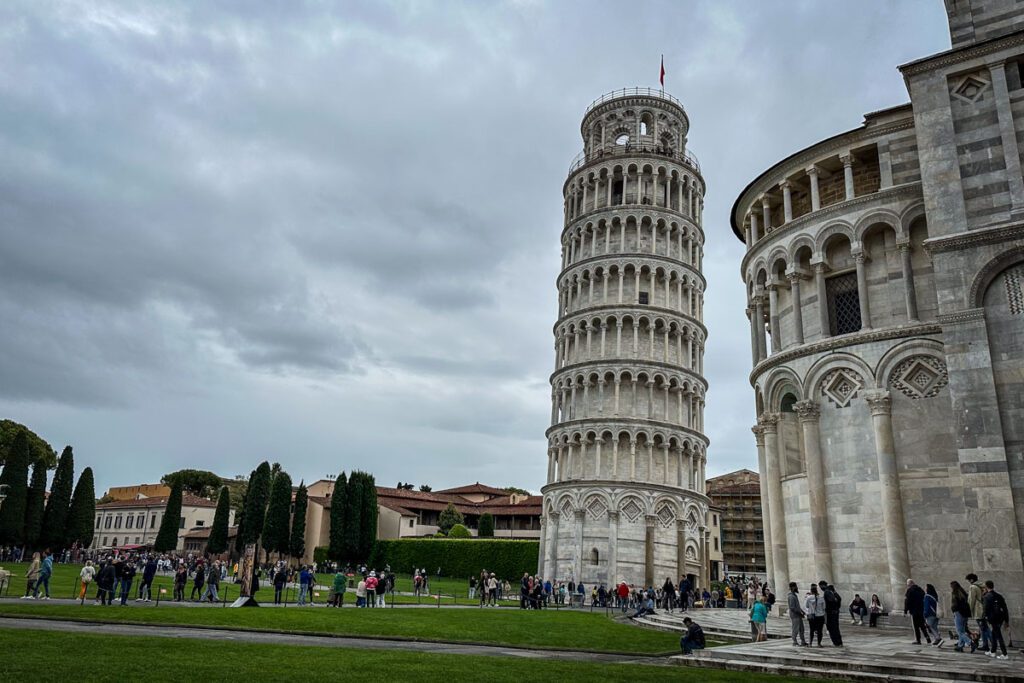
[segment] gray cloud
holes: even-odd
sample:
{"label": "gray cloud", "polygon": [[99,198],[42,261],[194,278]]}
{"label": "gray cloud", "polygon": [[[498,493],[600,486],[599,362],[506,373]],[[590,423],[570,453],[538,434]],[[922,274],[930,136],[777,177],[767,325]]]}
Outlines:
{"label": "gray cloud", "polygon": [[545,471],[543,430],[547,427],[562,185],[569,161],[580,148],[579,121],[589,101],[616,87],[656,84],[659,54],[665,52],[668,90],[685,102],[692,120],[690,144],[701,160],[709,188],[706,211],[707,248],[710,472],[754,464],[747,322],[738,270],[742,249],[727,227],[734,195],[765,166],[805,145],[858,124],[860,114],[907,99],[895,65],[948,47],[941,3],[921,0],[896,4],[645,2],[624,13],[620,4],[521,0],[501,3],[69,3],[11,2],[0,7],[0,284],[0,414],[28,423],[56,444],[73,443],[81,461],[94,464],[101,487],[198,463],[229,474],[248,472],[257,456],[281,460],[298,479],[367,466],[384,482],[412,480],[444,485],[478,479],[539,489]]}

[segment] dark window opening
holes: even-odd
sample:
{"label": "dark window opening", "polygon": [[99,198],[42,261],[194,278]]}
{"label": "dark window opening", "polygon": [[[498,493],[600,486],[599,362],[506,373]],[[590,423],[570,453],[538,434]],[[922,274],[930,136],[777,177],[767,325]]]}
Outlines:
{"label": "dark window opening", "polygon": [[851,272],[829,278],[826,283],[830,330],[833,336],[847,334],[859,331],[861,327],[860,307],[856,273]]}
{"label": "dark window opening", "polygon": [[639,304],[645,305],[649,304],[649,292],[639,292]]}

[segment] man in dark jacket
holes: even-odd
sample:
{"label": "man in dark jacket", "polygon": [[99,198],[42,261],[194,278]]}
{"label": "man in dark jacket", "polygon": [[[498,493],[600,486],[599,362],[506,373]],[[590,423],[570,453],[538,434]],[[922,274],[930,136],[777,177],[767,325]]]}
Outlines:
{"label": "man in dark jacket", "polygon": [[916,585],[912,579],[907,579],[907,590],[905,596],[904,615],[910,614],[913,624],[915,635],[915,644],[921,645],[921,634],[923,633],[928,644],[931,644],[929,633],[924,621],[924,591],[921,587]]}
{"label": "man in dark jacket", "polygon": [[704,633],[701,627],[688,616],[683,621],[687,629],[685,635],[679,640],[683,655],[691,655],[694,649],[704,649],[706,643]]}
{"label": "man in dark jacket", "polygon": [[142,585],[140,595],[140,600],[147,602],[151,601],[152,589],[152,584],[156,574],[158,565],[155,556],[150,555],[144,568],[142,578]]}
{"label": "man in dark jacket", "polygon": [[834,646],[839,647],[843,646],[839,623],[842,600],[834,586],[823,580],[818,583],[822,591],[825,604],[825,625],[831,640]]}
{"label": "man in dark jacket", "polygon": [[109,561],[104,564],[97,577],[97,586],[98,596],[102,604],[107,605],[112,604],[115,583],[117,580],[117,573],[116,568],[112,562]]}
{"label": "man in dark jacket", "polygon": [[120,603],[123,607],[126,604],[136,572],[135,564],[130,561],[127,561],[121,564],[121,584]]}
{"label": "man in dark jacket", "polygon": [[[1006,646],[1000,628],[1009,621],[1009,613],[1005,600],[1002,595],[995,591],[993,581],[987,580],[985,584],[985,592],[983,600],[985,618],[992,630],[991,649],[987,654],[997,659],[1008,659]],[[997,644],[1001,649],[1001,656],[997,651]]]}

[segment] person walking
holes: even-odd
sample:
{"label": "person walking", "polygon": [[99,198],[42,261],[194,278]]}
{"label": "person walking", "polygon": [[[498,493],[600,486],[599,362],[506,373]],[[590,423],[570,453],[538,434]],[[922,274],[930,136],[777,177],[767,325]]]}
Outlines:
{"label": "person walking", "polygon": [[49,549],[46,549],[39,570],[33,593],[33,598],[38,598],[41,586],[46,591],[41,599],[50,600],[49,583],[53,569],[53,558]]}
{"label": "person walking", "polygon": [[877,594],[872,594],[870,605],[868,606],[869,622],[869,627],[877,627],[877,623],[884,610],[884,608]]}
{"label": "person walking", "polygon": [[817,635],[817,647],[822,647],[823,628],[826,616],[825,601],[819,594],[818,586],[814,584],[810,584],[810,591],[807,595],[805,601],[805,611],[808,617],[808,622],[810,633],[810,644],[814,645],[815,639],[815,635]]}
{"label": "person walking", "polygon": [[210,602],[214,603],[219,601],[218,591],[221,574],[219,561],[216,561],[211,564],[206,576],[206,591],[201,601],[205,600],[208,598]]}
{"label": "person walking", "polygon": [[196,597],[198,594],[200,600],[202,599],[205,581],[205,569],[202,562],[200,562],[195,566],[193,582],[193,588],[190,595],[190,601],[196,601]]}
{"label": "person walking", "polygon": [[972,616],[967,593],[957,581],[952,581],[950,585],[951,591],[951,608],[954,619],[954,624],[958,638],[957,645],[953,648],[958,652],[963,652],[965,646],[970,646],[970,653],[974,653],[977,647],[976,643],[968,634],[968,625]]}
{"label": "person walking", "polygon": [[287,582],[288,570],[286,567],[281,567],[274,575],[272,581],[274,588],[274,604],[282,604],[282,593],[284,590]]}
{"label": "person walking", "polygon": [[[297,606],[305,606],[307,603],[307,598],[309,590],[309,568],[305,565],[300,566],[299,581],[299,593],[297,601]],[[367,582],[368,593],[370,588],[368,579]],[[376,580],[374,578],[374,585],[376,584]]]}
{"label": "person walking", "polygon": [[704,649],[706,643],[704,633],[701,627],[689,617],[685,617],[683,622],[686,627],[686,634],[680,638],[680,645],[682,650],[682,654],[686,656],[693,654],[693,650]]}
{"label": "person walking", "polygon": [[80,573],[81,588],[78,599],[84,603],[88,587],[95,580],[96,572],[91,560],[87,560]]}
{"label": "person walking", "polygon": [[818,586],[822,589],[825,606],[825,624],[831,640],[834,646],[841,647],[843,643],[840,631],[840,612],[842,601],[841,597],[835,589],[834,585],[828,584],[824,581],[820,581]]}
{"label": "person walking", "polygon": [[41,563],[40,554],[34,551],[30,565],[26,573],[26,591],[22,599],[36,599],[36,584],[39,577]]}
{"label": "person walking", "polygon": [[911,616],[914,629],[915,639],[914,643],[920,645],[921,643],[921,635],[923,634],[928,644],[932,643],[926,626],[924,620],[924,602],[925,592],[911,579],[907,579],[907,590],[905,594],[904,615],[909,614]]}
{"label": "person walking", "polygon": [[150,602],[152,597],[152,586],[158,567],[158,563],[155,557],[151,555],[148,559],[144,567],[140,587],[140,593],[139,600],[146,602]]}
{"label": "person walking", "polygon": [[933,639],[932,644],[937,647],[941,647],[943,640],[940,633],[939,626],[939,601],[937,592],[935,588],[932,584],[926,584],[923,608],[923,614],[925,623]]}
{"label": "person walking", "polygon": [[182,561],[178,566],[174,578],[174,599],[176,602],[180,602],[184,601],[184,592],[187,582],[188,574],[187,569]]}
{"label": "person walking", "polygon": [[125,606],[129,596],[131,588],[136,572],[135,565],[130,561],[122,564],[121,571],[120,598],[120,602],[121,606]]}
{"label": "person walking", "polygon": [[[1009,622],[1009,613],[1007,605],[1002,595],[995,591],[993,580],[986,580],[984,584],[986,590],[983,601],[984,605],[984,616],[991,629],[991,648],[986,654],[997,659],[1006,660],[1008,658],[1006,645],[1002,633],[1002,626]],[[1002,655],[998,654],[997,647],[1001,649]]]}
{"label": "person walking", "polygon": [[983,602],[985,591],[976,574],[972,573],[965,576],[970,585],[968,592],[968,601],[972,613],[972,617],[976,620],[980,636],[980,641],[979,645],[983,651],[989,651],[991,648],[991,631],[984,615],[984,604]]}
{"label": "person walking", "polygon": [[[794,646],[808,647],[808,643],[805,637],[804,620],[806,616],[806,612],[801,605],[801,601],[798,592],[798,585],[794,582],[789,583],[789,593],[787,597],[787,608],[791,622],[791,635]],[[799,634],[799,644],[797,639]]]}
{"label": "person walking", "polygon": [[751,619],[755,627],[756,633],[754,640],[756,642],[763,642],[767,640],[767,627],[768,609],[766,597],[761,596],[754,604],[751,610]]}

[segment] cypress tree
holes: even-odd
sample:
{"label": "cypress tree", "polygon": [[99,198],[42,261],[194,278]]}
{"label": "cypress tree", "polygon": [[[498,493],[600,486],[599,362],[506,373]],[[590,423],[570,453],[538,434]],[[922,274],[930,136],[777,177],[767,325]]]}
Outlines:
{"label": "cypress tree", "polygon": [[6,498],[0,508],[0,544],[17,545],[23,543],[25,525],[28,484],[29,447],[27,435],[22,431],[15,437],[0,479],[0,484],[7,485]]}
{"label": "cypress tree", "polygon": [[254,470],[249,482],[246,495],[244,513],[244,529],[240,530],[242,546],[257,542],[263,530],[265,515],[271,487],[271,467],[265,460]]}
{"label": "cypress tree", "polygon": [[447,507],[440,513],[438,525],[440,532],[446,535],[455,524],[464,524],[464,516],[456,509],[452,503],[449,503]]}
{"label": "cypress tree", "polygon": [[300,482],[295,498],[292,523],[289,544],[289,553],[292,557],[301,558],[305,550],[305,525],[308,502],[308,493],[306,488],[304,482]]}
{"label": "cypress tree", "polygon": [[276,552],[282,555],[289,553],[290,516],[292,484],[289,474],[281,470],[274,478],[272,483],[262,536],[262,545],[268,560],[270,552]]}
{"label": "cypress tree", "polygon": [[96,503],[93,472],[90,467],[86,467],[80,476],[73,493],[68,515],[66,545],[70,545],[76,542],[83,548],[87,548],[93,540],[94,528],[95,507]]}
{"label": "cypress tree", "polygon": [[182,482],[176,482],[172,487],[154,546],[154,550],[158,552],[167,552],[175,550],[177,546],[180,526],[182,501]]}
{"label": "cypress tree", "polygon": [[55,551],[63,547],[66,534],[67,519],[74,485],[74,467],[72,446],[66,446],[59,459],[55,474],[51,486],[50,495],[46,503],[41,534],[41,545]]}
{"label": "cypress tree", "polygon": [[348,480],[343,470],[336,479],[331,501],[329,543],[328,554],[329,558],[338,562],[351,561],[346,552],[345,539],[347,524]]}
{"label": "cypress tree", "polygon": [[35,549],[39,543],[43,522],[46,486],[47,482],[47,468],[44,460],[37,460],[33,467],[30,487],[28,491],[25,514],[25,531],[24,542],[28,549]]}
{"label": "cypress tree", "polygon": [[494,519],[491,513],[484,512],[480,517],[478,524],[478,538],[490,538],[494,536]]}
{"label": "cypress tree", "polygon": [[360,562],[360,549],[362,514],[362,499],[363,493],[360,472],[353,472],[348,479],[346,498],[344,536],[344,558],[351,562]]}
{"label": "cypress tree", "polygon": [[206,554],[219,555],[228,549],[228,525],[230,514],[230,492],[227,486],[222,486],[219,493],[217,506],[206,548]]}
{"label": "cypress tree", "polygon": [[359,559],[363,561],[369,561],[375,544],[377,535],[378,513],[375,479],[372,474],[362,472],[362,512],[361,517]]}

